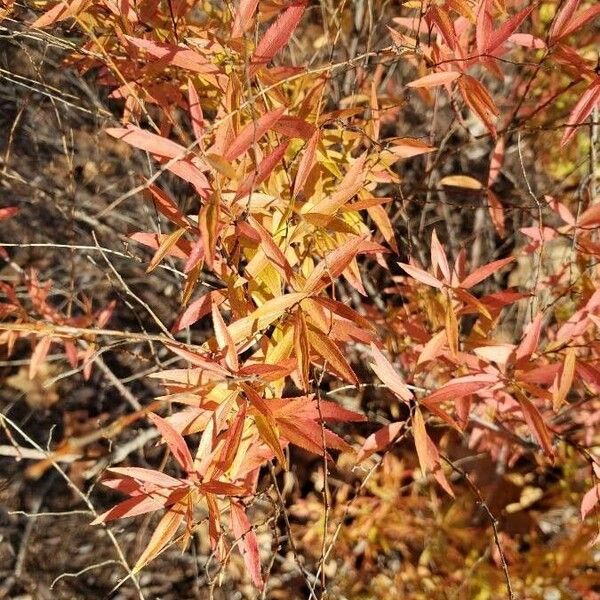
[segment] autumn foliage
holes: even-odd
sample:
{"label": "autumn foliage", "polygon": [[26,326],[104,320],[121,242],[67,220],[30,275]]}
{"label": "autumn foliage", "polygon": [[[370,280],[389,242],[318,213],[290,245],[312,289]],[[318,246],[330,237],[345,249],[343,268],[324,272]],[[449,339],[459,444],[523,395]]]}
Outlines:
{"label": "autumn foliage", "polygon": [[[145,158],[132,186],[97,209],[99,221],[135,205],[152,213],[153,229],[129,227],[127,251],[142,256],[149,282],[169,270],[177,275],[179,312],[164,324],[151,309],[161,303],[161,287],[143,305],[152,317],[138,330],[118,325],[123,299],[78,296],[79,312],[56,305],[50,275],[12,259],[20,238],[1,236],[3,257],[13,275],[1,283],[0,336],[5,357],[27,345],[28,377],[34,378],[54,349],[64,351],[72,376],[88,378],[112,343],[160,346],[171,361],[146,375],[163,387],[154,399],[133,398],[106,425],[105,436],[117,443],[125,431],[154,428],[170,459],[140,467],[131,456],[105,462],[100,478],[114,501],[91,518],[93,525],[156,513],[141,551],[118,585],[145,594],[137,576],[174,545],[186,551],[200,530],[209,542],[213,570],[242,558],[247,578],[266,597],[421,598],[426,597],[541,598],[556,588],[563,598],[596,598],[600,592],[597,564],[599,484],[600,336],[599,58],[599,5],[592,1],[450,0],[395,3],[238,0],[232,2],[68,0],[35,3],[35,15],[12,2],[5,3],[3,23],[21,22],[22,31],[66,33],[76,40],[62,56],[64,64],[104,93],[112,112],[97,138]],[[22,467],[37,479],[69,456],[83,452],[68,436]],[[290,552],[299,587],[285,590],[276,556]],[[542,514],[573,507],[556,538],[544,530]],[[19,222],[20,206],[11,203],[0,211],[2,223]],[[528,512],[528,524],[515,527],[511,514]],[[12,444],[19,432],[5,420]],[[293,494],[281,489],[296,478]]]}

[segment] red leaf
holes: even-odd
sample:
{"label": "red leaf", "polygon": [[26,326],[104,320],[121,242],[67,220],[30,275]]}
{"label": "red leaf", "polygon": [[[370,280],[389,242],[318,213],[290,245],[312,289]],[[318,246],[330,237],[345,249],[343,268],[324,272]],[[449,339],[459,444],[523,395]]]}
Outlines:
{"label": "red leaf", "polygon": [[468,376],[454,379],[442,387],[428,395],[425,400],[429,402],[442,402],[450,400],[456,400],[468,395],[472,394],[487,388],[497,381],[496,375],[483,374],[476,376]]}
{"label": "red leaf", "polygon": [[523,9],[511,17],[501,25],[491,32],[485,51],[490,54],[510,37],[521,24],[526,19],[533,9],[535,5],[532,5]]}
{"label": "red leaf", "polygon": [[563,28],[559,35],[558,33],[557,39],[559,39],[567,36],[582,28],[587,23],[600,15],[600,3],[589,7],[583,10],[571,18],[567,24]]}
{"label": "red leaf", "polygon": [[530,34],[522,33],[516,33],[511,35],[507,40],[513,43],[530,49],[546,49],[546,43],[541,39],[534,36]]}
{"label": "red leaf", "polygon": [[19,209],[18,207],[6,207],[0,208],[0,220],[6,219],[11,217],[18,213]]}
{"label": "red leaf", "polygon": [[174,174],[194,185],[200,195],[204,196],[210,185],[208,181],[197,165],[186,158],[187,152],[185,148],[173,141],[130,124],[125,128],[108,128],[104,131],[111,136],[124,141],[135,147],[149,152],[162,159],[179,159],[168,167]]}
{"label": "red leaf", "polygon": [[252,18],[256,10],[258,4],[258,0],[240,0],[235,13],[235,16],[232,28],[232,38],[240,37],[245,32],[249,30],[252,25]]}
{"label": "red leaf", "polygon": [[274,151],[263,159],[257,169],[249,174],[240,185],[233,200],[237,200],[249,194],[252,190],[256,188],[267,179],[275,167],[278,165],[285,154],[288,146],[288,142],[284,142],[277,147]]}
{"label": "red leaf", "polygon": [[[365,416],[355,412],[346,409],[333,402],[321,400],[320,403],[320,414],[324,421],[356,422],[362,422],[367,420]],[[316,400],[313,404],[314,404],[316,412],[316,418],[319,418],[319,407],[318,409]]]}
{"label": "red leaf", "polygon": [[268,131],[272,128],[275,123],[279,120],[285,111],[285,107],[280,107],[263,115],[255,121],[248,123],[231,143],[226,150],[223,156],[226,160],[230,161],[234,160],[243,154]]}
{"label": "red leaf", "polygon": [[[89,524],[94,525],[122,518],[137,516],[162,509],[179,501],[188,491],[188,487],[182,487],[171,492],[167,495],[148,495],[141,493],[125,500],[110,509],[96,518]],[[102,483],[106,485],[107,481]]]}
{"label": "red leaf", "polygon": [[594,108],[600,101],[600,77],[597,77],[582,95],[570,114],[564,134],[560,145],[563,146],[573,137],[578,128],[592,112]]}
{"label": "red leaf", "polygon": [[398,436],[405,426],[404,422],[397,422],[383,427],[376,432],[370,435],[365,441],[360,450],[357,458],[358,462],[364,460],[374,453],[383,449],[393,442]]}
{"label": "red leaf", "polygon": [[182,482],[179,480],[159,471],[137,467],[129,467],[125,468],[119,467],[110,467],[110,472],[142,482],[153,484],[161,488],[174,488],[182,486]]}
{"label": "red leaf", "polygon": [[96,518],[89,524],[95,525],[121,518],[131,517],[156,511],[165,507],[163,502],[151,496],[138,495],[127,499],[118,504]]}
{"label": "red leaf", "polygon": [[587,492],[584,496],[581,503],[581,517],[583,521],[589,513],[600,503],[600,482]]}
{"label": "red leaf", "polygon": [[468,289],[476,285],[503,267],[515,260],[515,257],[508,257],[508,258],[497,260],[482,266],[475,270],[460,283],[460,287]]}
{"label": "red leaf", "polygon": [[214,302],[222,302],[224,298],[223,292],[215,290],[202,295],[191,303],[189,305],[177,319],[173,326],[173,331],[179,331],[195,323],[209,313]]}
{"label": "red leaf", "polygon": [[125,35],[125,38],[133,45],[164,61],[168,64],[199,73],[213,73],[219,70],[217,66],[213,64],[206,58],[196,51],[184,46],[178,46]]}
{"label": "red leaf", "polygon": [[174,457],[185,472],[189,473],[193,471],[193,460],[189,449],[182,435],[173,428],[168,422],[158,415],[152,413],[147,416],[158,429],[163,439],[167,444]]}
{"label": "red leaf", "polygon": [[549,34],[550,41],[554,41],[560,37],[568,25],[572,18],[580,3],[580,0],[566,0],[555,16]]}
{"label": "red leaf", "polygon": [[233,534],[238,544],[245,563],[253,583],[258,589],[262,589],[264,584],[262,578],[259,553],[257,538],[244,509],[241,505],[235,502],[231,502],[231,518]]}
{"label": "red leaf", "polygon": [[251,60],[250,74],[252,75],[258,67],[267,63],[287,44],[304,13],[306,6],[305,1],[298,1],[289,6],[268,29],[263,36],[257,46]]}
{"label": "red leaf", "polygon": [[554,453],[551,440],[550,435],[541,415],[536,407],[521,393],[517,391],[516,395],[522,410],[524,418],[535,438],[548,456],[553,457]]}
{"label": "red leaf", "polygon": [[533,321],[528,324],[525,334],[516,351],[516,359],[519,361],[530,358],[532,354],[536,351],[539,344],[543,314],[538,312]]}

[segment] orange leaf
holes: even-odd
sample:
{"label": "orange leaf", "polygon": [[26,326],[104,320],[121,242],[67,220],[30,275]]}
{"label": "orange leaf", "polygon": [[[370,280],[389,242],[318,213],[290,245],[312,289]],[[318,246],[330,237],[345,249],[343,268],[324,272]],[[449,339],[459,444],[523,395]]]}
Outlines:
{"label": "orange leaf", "polygon": [[387,213],[383,207],[379,205],[366,208],[369,215],[373,220],[386,241],[394,251],[398,254],[398,249],[395,238],[393,225]]}
{"label": "orange leaf", "polygon": [[180,227],[188,227],[190,224],[188,220],[179,209],[174,199],[165,191],[154,184],[148,184],[148,190],[152,196],[154,204],[157,210],[162,214],[170,221]]}
{"label": "orange leaf", "polygon": [[318,264],[306,281],[303,289],[307,293],[311,293],[315,294],[334,281],[346,268],[359,252],[365,241],[365,237],[352,236],[342,245],[325,256]]}
{"label": "orange leaf", "polygon": [[83,9],[88,2],[88,0],[74,0],[69,3],[64,0],[61,0],[58,4],[46,12],[31,24],[31,28],[42,28],[76,15]]}
{"label": "orange leaf", "polygon": [[329,338],[318,330],[309,326],[307,330],[308,340],[311,347],[338,373],[347,381],[357,386],[359,382],[356,375],[339,349]]}
{"label": "orange leaf", "polygon": [[459,347],[459,336],[458,323],[455,308],[449,295],[446,299],[445,320],[445,328],[448,344],[451,354],[455,357],[457,356]]}
{"label": "orange leaf", "polygon": [[229,332],[216,303],[213,303],[212,308],[212,317],[216,340],[220,350],[226,349],[225,361],[229,369],[235,372],[239,369],[239,364],[237,352],[235,344]]}
{"label": "orange leaf", "polygon": [[525,334],[516,351],[516,357],[517,361],[528,360],[537,349],[538,348],[541,330],[543,314],[539,311],[532,322],[528,324]]}
{"label": "orange leaf", "polygon": [[440,289],[444,287],[444,283],[434,277],[424,270],[409,264],[403,263],[398,263],[401,268],[405,271],[412,277],[425,284],[431,286],[435,288]]}
{"label": "orange leaf", "polygon": [[204,122],[203,113],[198,94],[191,79],[188,79],[188,87],[189,109],[192,126],[196,140],[201,148],[202,146],[202,140],[204,133]]}
{"label": "orange leaf", "polygon": [[229,469],[236,457],[241,441],[244,429],[247,409],[246,402],[240,407],[239,411],[227,432],[224,445],[217,462],[219,470],[225,472]]}
{"label": "orange leaf", "polygon": [[429,88],[450,83],[461,77],[461,73],[453,71],[446,71],[442,72],[435,72],[408,83],[406,86],[416,88]]}
{"label": "orange leaf", "polygon": [[571,20],[580,3],[581,0],[566,0],[563,5],[559,5],[560,9],[555,16],[549,34],[550,40],[553,41],[559,38]]}
{"label": "orange leaf", "polygon": [[589,513],[600,503],[600,483],[597,483],[583,496],[581,504],[581,517],[583,521]]}
{"label": "orange leaf", "polygon": [[413,426],[412,428],[415,444],[420,466],[424,475],[435,467],[435,462],[429,453],[429,448],[428,441],[429,437],[426,432],[424,420],[420,409],[416,406],[412,422]]}
{"label": "orange leaf", "polygon": [[450,269],[446,255],[443,247],[439,241],[435,228],[432,233],[431,242],[431,262],[434,273],[439,269],[444,277],[445,281],[450,281]]}
{"label": "orange leaf", "polygon": [[51,336],[44,336],[36,344],[31,356],[29,366],[29,379],[33,379],[42,364],[45,360],[50,348],[52,340]]}
{"label": "orange leaf", "polygon": [[561,374],[559,380],[558,388],[553,395],[553,407],[556,412],[559,409],[565,401],[573,383],[573,378],[575,373],[576,361],[576,349],[571,347],[567,349]]}
{"label": "orange leaf", "polygon": [[309,390],[310,346],[309,348],[306,322],[302,311],[298,310],[295,315],[294,332],[294,347],[298,366],[297,368],[300,380],[305,391]]}
{"label": "orange leaf", "polygon": [[491,133],[494,138],[496,137],[496,129],[493,120],[499,113],[499,112],[492,98],[485,88],[479,81],[468,75],[463,75],[459,82],[459,88],[464,99],[467,104],[479,117]]}
{"label": "orange leaf", "polygon": [[181,504],[177,504],[166,512],[154,531],[146,548],[141,555],[132,570],[134,574],[139,572],[143,567],[159,555],[175,535],[185,516],[185,509]]}
{"label": "orange leaf", "polygon": [[320,133],[317,129],[305,147],[306,148],[299,162],[293,189],[293,196],[296,196],[303,188],[310,172],[315,163],[316,153],[316,149],[320,139]]}
{"label": "orange leaf", "polygon": [[187,228],[180,228],[165,237],[161,242],[159,247],[152,258],[150,263],[145,271],[148,273],[155,269],[165,256],[170,253],[172,249],[187,230]]}
{"label": "orange leaf", "polygon": [[19,208],[14,206],[10,207],[6,207],[0,208],[0,220],[3,220],[9,218],[13,216],[19,212]]}
{"label": "orange leaf", "polygon": [[371,351],[375,362],[369,364],[379,378],[388,388],[392,392],[401,399],[408,402],[412,399],[413,395],[407,387],[399,374],[395,370],[389,361],[377,347],[374,343],[371,343]]}
{"label": "orange leaf", "polygon": [[424,420],[420,408],[416,407],[412,422],[413,426],[412,429],[416,448],[420,466],[423,473],[432,472],[435,478],[440,485],[450,496],[454,497],[453,491],[449,484],[441,467],[439,453],[435,445],[426,432]]}
{"label": "orange leaf", "polygon": [[496,195],[489,188],[487,191],[488,207],[490,218],[498,235],[502,238],[506,238],[506,232],[504,208],[502,204]]}

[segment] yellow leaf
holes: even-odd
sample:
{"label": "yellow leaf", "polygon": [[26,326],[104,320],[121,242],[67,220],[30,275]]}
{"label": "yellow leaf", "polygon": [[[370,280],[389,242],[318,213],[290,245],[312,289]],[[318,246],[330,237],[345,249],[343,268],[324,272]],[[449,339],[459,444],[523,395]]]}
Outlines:
{"label": "yellow leaf", "polygon": [[244,317],[229,325],[228,329],[232,339],[236,343],[250,337],[259,331],[267,327],[284,314],[285,311],[298,303],[308,295],[302,292],[296,292],[274,298],[266,302],[254,311],[251,315]]}
{"label": "yellow leaf", "polygon": [[440,184],[444,185],[449,186],[459,187],[469,189],[478,190],[482,188],[481,182],[472,177],[464,175],[453,175],[444,177],[440,180]]}

